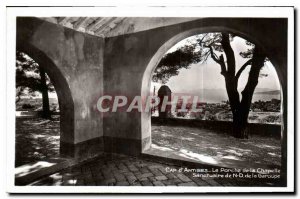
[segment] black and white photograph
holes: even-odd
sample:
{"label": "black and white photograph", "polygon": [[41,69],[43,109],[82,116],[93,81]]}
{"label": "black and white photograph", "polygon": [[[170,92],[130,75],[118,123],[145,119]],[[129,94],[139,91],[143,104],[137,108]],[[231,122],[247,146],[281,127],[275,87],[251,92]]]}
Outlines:
{"label": "black and white photograph", "polygon": [[294,133],[294,7],[234,7],[152,8],[136,11],[118,8],[50,7],[7,7],[7,52],[7,125],[6,140],[8,193],[182,193],[249,192],[294,192]]}

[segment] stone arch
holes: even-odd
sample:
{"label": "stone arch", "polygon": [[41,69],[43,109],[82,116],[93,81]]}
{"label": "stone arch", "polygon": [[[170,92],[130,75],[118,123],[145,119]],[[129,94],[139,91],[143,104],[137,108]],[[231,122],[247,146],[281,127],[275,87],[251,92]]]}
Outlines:
{"label": "stone arch", "polygon": [[[282,116],[286,115],[287,108],[286,103],[286,92],[284,88],[286,87],[285,78],[285,74],[283,70],[284,66],[280,66],[280,63],[272,53],[272,49],[267,48],[264,44],[259,36],[252,35],[232,28],[220,26],[208,26],[206,27],[187,29],[184,31],[176,34],[167,39],[158,49],[154,54],[148,63],[144,72],[142,79],[141,92],[141,96],[145,97],[150,95],[150,87],[152,75],[155,69],[160,61],[164,55],[169,49],[180,41],[186,38],[194,35],[206,33],[211,32],[226,32],[233,33],[259,46],[263,49],[274,66],[276,71],[276,74],[279,80],[281,89],[281,110]],[[148,138],[146,143],[142,143],[142,150],[145,150],[149,148],[151,144],[151,112],[141,112],[141,130],[142,138]],[[286,120],[282,119],[282,165],[284,168],[286,153],[286,141]]]}
{"label": "stone arch", "polygon": [[25,53],[38,63],[40,67],[42,67],[50,78],[53,85],[55,89],[57,94],[60,111],[60,153],[65,156],[65,150],[67,147],[67,143],[72,144],[74,139],[74,103],[70,88],[68,83],[65,77],[61,71],[49,57],[43,52],[27,42],[22,42],[22,44],[17,45],[17,50]]}

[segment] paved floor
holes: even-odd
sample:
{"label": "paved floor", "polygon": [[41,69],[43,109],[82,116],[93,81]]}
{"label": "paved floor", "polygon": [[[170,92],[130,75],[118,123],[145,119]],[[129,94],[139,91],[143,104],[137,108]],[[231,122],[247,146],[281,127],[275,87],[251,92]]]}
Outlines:
{"label": "paved floor", "polygon": [[235,167],[242,168],[249,167],[271,169],[277,168],[279,169],[281,165],[281,146],[280,139],[276,139],[273,137],[268,137],[253,135],[248,139],[243,140],[234,138],[233,137],[223,133],[217,133],[216,131],[204,128],[200,128],[181,126],[173,126],[152,124],[152,132],[151,136],[152,140],[152,150],[151,154],[161,155],[177,159],[181,157],[193,161],[201,163],[226,167]]}
{"label": "paved floor", "polygon": [[50,158],[54,158],[59,157],[60,125],[59,115],[53,115],[51,120],[38,117],[33,117],[29,118],[23,117],[16,117],[16,131],[15,166],[18,167],[26,164],[44,160]]}
{"label": "paved floor", "polygon": [[262,179],[229,178],[203,177],[195,177],[193,172],[179,172],[178,170],[180,167],[162,162],[158,160],[149,159],[132,157],[121,155],[109,155],[105,154],[89,162],[84,163],[71,168],[66,169],[39,180],[31,184],[37,186],[42,185],[46,186],[59,185],[69,185],[78,186],[82,185],[97,186],[278,186],[278,180]]}
{"label": "paved floor", "polygon": [[[221,134],[208,129],[202,129],[190,127],[178,126],[158,125],[152,124],[152,149],[156,150],[152,154],[168,156],[169,157],[173,156],[177,159],[181,157],[197,162],[227,167],[243,167],[248,166],[266,168],[280,168],[281,156],[281,146],[280,141],[271,137],[262,137],[254,136],[247,140],[235,139],[225,134]],[[41,118],[16,118],[16,158],[15,165],[16,167],[30,163],[59,157],[59,142],[60,138],[59,133],[59,115],[54,115],[51,121]]]}

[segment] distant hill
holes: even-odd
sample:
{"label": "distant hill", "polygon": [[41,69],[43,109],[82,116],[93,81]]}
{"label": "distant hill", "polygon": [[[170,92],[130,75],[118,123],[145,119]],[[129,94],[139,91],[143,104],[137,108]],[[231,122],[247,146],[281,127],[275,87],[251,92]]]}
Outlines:
{"label": "distant hill", "polygon": [[272,91],[266,91],[256,92],[253,94],[267,95],[280,95],[280,90],[270,90]]}
{"label": "distant hill", "polygon": [[[192,95],[199,96],[199,100],[203,102],[214,103],[218,103],[223,101],[227,101],[228,99],[227,93],[225,89],[194,89],[192,90],[184,90],[181,92],[173,92],[173,94],[180,95]],[[257,88],[255,91],[252,102],[261,100],[262,101],[269,101],[274,98],[275,99],[280,99],[280,91],[278,90],[274,90],[266,88]]]}

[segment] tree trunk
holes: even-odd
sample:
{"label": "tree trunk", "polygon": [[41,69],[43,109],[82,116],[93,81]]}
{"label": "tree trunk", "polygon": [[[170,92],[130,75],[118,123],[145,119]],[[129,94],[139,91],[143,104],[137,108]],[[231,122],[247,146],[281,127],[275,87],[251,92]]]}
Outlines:
{"label": "tree trunk", "polygon": [[[221,44],[227,59],[225,62],[222,54],[218,59],[213,52],[212,47],[210,47],[211,56],[213,60],[217,62],[221,67],[221,74],[225,77],[226,89],[229,100],[230,105],[233,116],[233,136],[237,138],[247,139],[249,135],[248,124],[248,117],[250,109],[252,99],[254,91],[257,85],[260,71],[264,64],[264,61],[266,57],[262,49],[256,46],[254,49],[252,58],[251,63],[251,67],[247,83],[242,93],[242,98],[240,101],[240,96],[238,90],[238,81],[240,74],[246,67],[250,62],[246,62],[236,74],[236,68],[235,57],[234,52],[230,44],[229,33],[222,33],[222,37]],[[227,69],[225,68],[227,64]]]}
{"label": "tree trunk", "polygon": [[49,118],[50,116],[49,98],[48,95],[48,88],[46,82],[46,75],[44,70],[41,66],[40,68],[41,84],[42,97],[43,105],[43,112],[42,116],[45,118]]}
{"label": "tree trunk", "polygon": [[243,91],[242,92],[242,99],[236,112],[233,117],[233,132],[235,137],[237,138],[246,139],[249,137],[248,122],[248,118],[251,106],[252,99],[254,92],[255,89],[258,83],[258,80],[260,71],[264,64],[265,57],[267,57],[263,54],[262,50],[257,47],[254,50],[253,55],[253,59],[251,68],[249,74],[247,83]]}
{"label": "tree trunk", "polygon": [[248,114],[240,109],[244,109],[242,108],[240,108],[237,113],[234,114],[233,119],[233,136],[237,138],[244,139],[248,139],[249,137],[248,122],[247,117],[248,119]]}
{"label": "tree trunk", "polygon": [[[237,138],[248,138],[247,127],[247,117],[243,107],[241,106],[239,93],[237,87],[238,89],[238,80],[235,76],[236,66],[234,53],[230,44],[229,34],[227,33],[222,33],[222,39],[221,43],[227,58],[227,70],[225,74],[223,71],[224,78],[225,76],[226,89],[231,109],[233,116],[233,136]],[[224,64],[225,64],[223,57],[220,61],[219,65]]]}
{"label": "tree trunk", "polygon": [[247,139],[248,137],[247,121],[248,115],[247,108],[245,105],[241,104],[239,94],[237,88],[237,81],[234,80],[234,78],[230,78],[226,77],[225,79],[226,83],[226,87],[227,93],[229,100],[230,105],[232,114],[233,114],[233,128],[232,133],[233,131],[233,136],[237,138]]}

